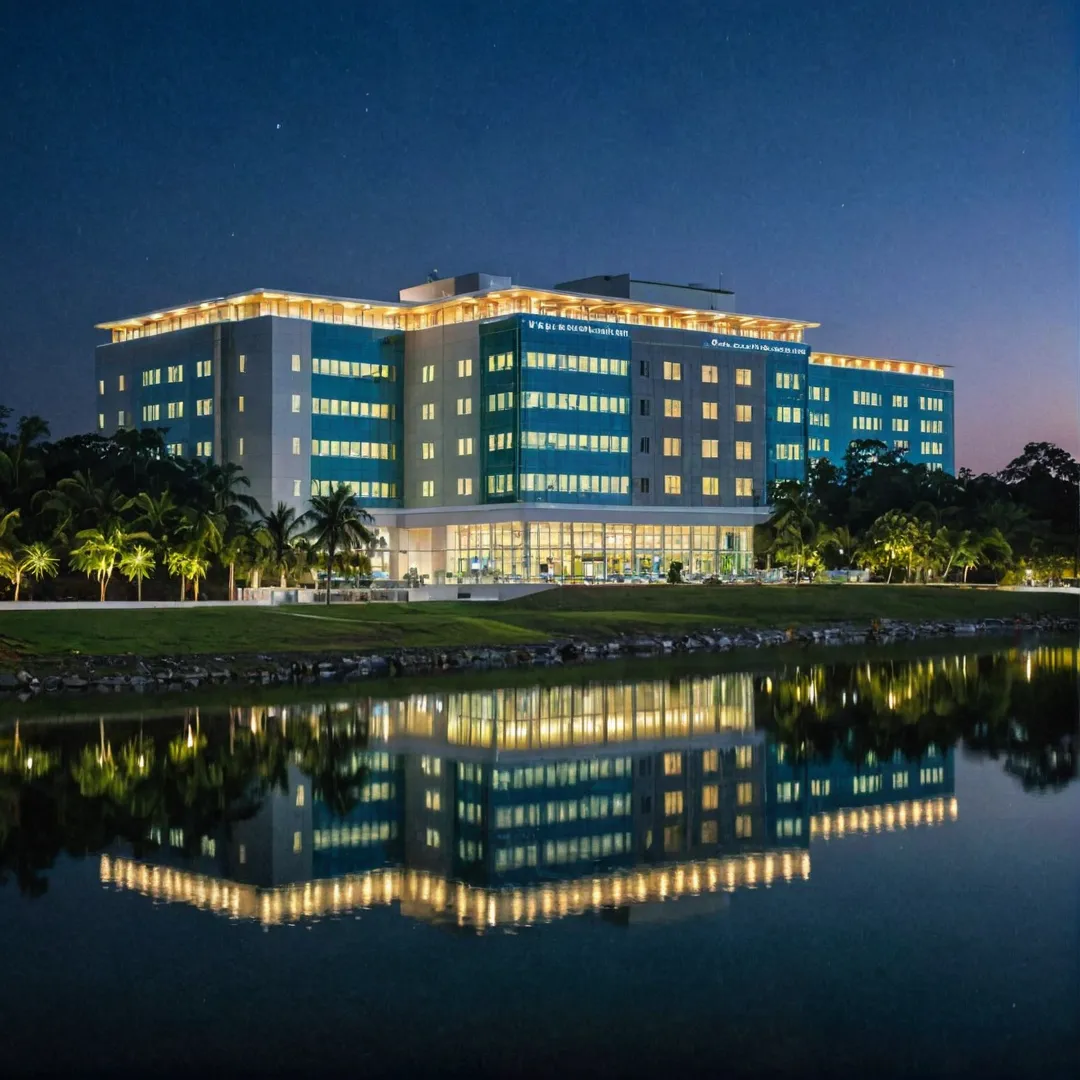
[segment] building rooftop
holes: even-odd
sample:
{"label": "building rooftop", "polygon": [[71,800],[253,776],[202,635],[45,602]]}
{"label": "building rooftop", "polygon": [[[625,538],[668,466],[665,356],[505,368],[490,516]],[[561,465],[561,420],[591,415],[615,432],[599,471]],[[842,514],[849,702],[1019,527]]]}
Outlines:
{"label": "building rooftop", "polygon": [[[416,330],[518,314],[668,328],[800,342],[804,330],[821,325],[816,322],[739,313],[552,289],[513,285],[503,288],[491,288],[424,301],[402,300],[396,302],[308,294],[263,288],[96,324],[98,329],[111,331],[114,343],[193,327],[270,315],[337,324],[400,330]],[[416,294],[410,288],[402,294]]]}
{"label": "building rooftop", "polygon": [[952,365],[929,364],[886,358],[879,358],[820,352],[810,352],[810,363],[814,365],[858,369],[942,378],[946,378],[946,369]]}

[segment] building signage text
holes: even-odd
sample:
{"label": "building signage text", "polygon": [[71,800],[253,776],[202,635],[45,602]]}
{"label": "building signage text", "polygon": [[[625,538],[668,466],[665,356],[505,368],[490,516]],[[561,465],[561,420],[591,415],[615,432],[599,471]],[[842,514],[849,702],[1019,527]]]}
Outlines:
{"label": "building signage text", "polygon": [[598,336],[618,338],[630,338],[630,331],[624,328],[596,325],[588,323],[577,322],[554,321],[535,319],[525,319],[527,329],[550,332],[584,333],[593,336]]}

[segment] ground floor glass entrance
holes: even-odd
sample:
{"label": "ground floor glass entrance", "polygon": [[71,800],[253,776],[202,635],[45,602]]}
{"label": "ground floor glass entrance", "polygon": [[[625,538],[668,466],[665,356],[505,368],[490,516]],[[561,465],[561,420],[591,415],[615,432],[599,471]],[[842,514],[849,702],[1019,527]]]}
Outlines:
{"label": "ground floor glass entrance", "polygon": [[490,524],[450,525],[439,528],[398,529],[395,547],[400,554],[398,577],[413,571],[430,584],[489,581],[621,581],[664,578],[672,561],[681,562],[686,575],[703,576],[713,575],[730,576],[746,573],[752,566],[752,528],[747,526],[621,524],[598,522],[512,522]]}

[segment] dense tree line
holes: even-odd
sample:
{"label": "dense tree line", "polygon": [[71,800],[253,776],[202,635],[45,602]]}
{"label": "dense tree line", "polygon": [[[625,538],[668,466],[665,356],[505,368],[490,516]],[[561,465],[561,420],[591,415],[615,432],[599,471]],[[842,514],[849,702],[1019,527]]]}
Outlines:
{"label": "dense tree line", "polygon": [[976,475],[964,468],[955,476],[906,461],[903,454],[874,439],[851,442],[841,468],[824,459],[812,465],[806,482],[777,482],[770,496],[775,513],[754,539],[758,554],[765,562],[788,567],[799,577],[814,577],[826,569],[864,567],[877,579],[888,581],[972,581],[1014,583],[1026,580],[1057,583],[1076,576],[1080,551],[1080,466],[1068,453],[1051,443],[1030,443],[1001,473]]}
{"label": "dense tree line", "polygon": [[[0,591],[0,598],[20,599],[30,590],[43,596],[67,595],[80,589],[77,574],[94,581],[97,598],[104,600],[117,579],[126,579],[141,600],[145,581],[162,596],[199,599],[201,583],[208,578],[223,596],[234,597],[238,576],[255,588],[266,578],[281,584],[307,578],[328,567],[358,574],[370,572],[370,552],[376,542],[370,519],[346,488],[313,499],[304,515],[282,504],[265,511],[247,492],[250,483],[240,467],[169,456],[160,429],[120,430],[114,436],[78,435],[50,442],[48,425],[38,416],[23,417],[12,426],[10,410],[0,406]],[[175,591],[166,582],[175,578]]]}

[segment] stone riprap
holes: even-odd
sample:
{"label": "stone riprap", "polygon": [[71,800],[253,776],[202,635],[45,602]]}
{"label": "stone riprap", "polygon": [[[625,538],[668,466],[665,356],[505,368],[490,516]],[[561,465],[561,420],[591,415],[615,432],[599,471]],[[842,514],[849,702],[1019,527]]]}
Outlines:
{"label": "stone riprap", "polygon": [[1046,616],[1035,618],[921,622],[881,620],[872,624],[844,624],[786,629],[720,629],[677,636],[627,635],[600,642],[576,639],[522,646],[394,649],[379,653],[337,654],[322,657],[309,654],[262,654],[247,656],[197,656],[142,658],[135,656],[79,656],[36,668],[30,663],[12,670],[0,670],[0,699],[15,697],[25,700],[40,694],[135,693],[193,691],[206,686],[241,685],[301,685],[425,674],[536,668],[619,659],[785,646],[884,645],[931,639],[988,635],[1076,633],[1078,619]]}

